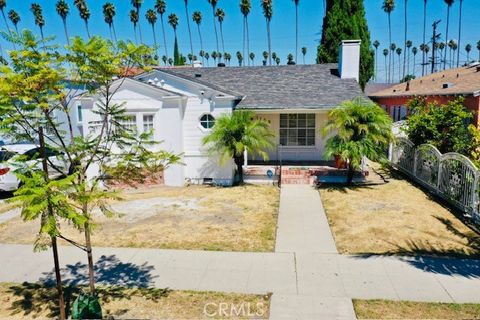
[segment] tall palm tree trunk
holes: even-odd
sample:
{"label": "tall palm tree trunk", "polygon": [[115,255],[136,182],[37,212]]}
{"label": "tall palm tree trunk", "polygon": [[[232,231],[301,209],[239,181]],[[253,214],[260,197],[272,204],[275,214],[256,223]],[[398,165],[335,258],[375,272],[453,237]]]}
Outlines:
{"label": "tall palm tree trunk", "polygon": [[215,9],[216,8],[212,7],[213,16],[214,32],[215,30],[216,47],[218,53],[220,51],[219,48],[218,33],[216,23],[215,13]]}
{"label": "tall palm tree trunk", "polygon": [[112,28],[115,43],[119,42],[118,41],[116,33],[116,30],[114,25],[112,22],[111,26],[111,30]]}
{"label": "tall palm tree trunk", "polygon": [[391,25],[391,14],[389,11],[388,15],[389,33],[389,43],[388,47],[389,51],[389,60],[388,73],[388,77],[387,82],[390,83],[392,79],[391,75],[392,57],[390,46],[392,44]]}
{"label": "tall palm tree trunk", "polygon": [[411,74],[410,73],[410,54],[411,50],[410,48],[406,49],[408,50],[407,61],[407,75]]}
{"label": "tall palm tree trunk", "polygon": [[[407,0],[405,0],[405,14],[404,18],[405,22],[404,39],[404,45],[406,45],[407,40],[408,26],[407,7]],[[405,77],[406,67],[406,62],[407,50],[404,50],[403,55],[403,78]]]}
{"label": "tall palm tree trunk", "polygon": [[[427,10],[427,2],[428,1],[424,0],[424,15],[423,34],[423,44],[426,45],[426,28]],[[422,50],[422,76],[426,75],[425,74],[426,54],[425,50]]]}
{"label": "tall palm tree trunk", "polygon": [[296,36],[295,53],[295,59],[298,63],[298,36],[299,32],[298,23],[298,6],[296,3],[295,7],[295,11],[296,27]]}
{"label": "tall palm tree trunk", "polygon": [[88,38],[89,38],[90,40],[91,36],[89,29],[88,21],[86,20],[84,21],[87,33]]}
{"label": "tall palm tree trunk", "polygon": [[[378,82],[378,77],[377,79],[378,73],[378,48],[379,47],[375,48],[375,81]],[[305,61],[305,58],[304,59]],[[305,62],[304,63],[305,65]]]}
{"label": "tall palm tree trunk", "polygon": [[67,42],[67,43],[70,47],[70,41],[67,27],[66,20],[67,19],[62,19],[63,21],[63,25],[66,38]]}
{"label": "tall palm tree trunk", "polygon": [[[225,50],[224,40],[223,29],[223,23],[218,24],[220,25],[220,33],[222,45],[223,55],[221,56],[224,56]],[[225,62],[225,59],[224,60]]]}
{"label": "tall palm tree trunk", "polygon": [[[450,6],[447,6],[447,16],[446,27],[445,42],[448,46],[449,25],[450,19]],[[447,58],[447,50],[445,50],[444,57],[443,66],[443,70],[447,69],[446,68]]]}
{"label": "tall palm tree trunk", "polygon": [[134,29],[134,34],[135,42],[138,46],[138,41],[136,29],[137,29],[135,23],[133,27]]}
{"label": "tall palm tree trunk", "polygon": [[186,17],[188,30],[189,36],[190,46],[192,58],[194,55],[193,44],[192,39],[192,35],[191,31],[189,15],[188,6],[186,2],[185,1],[185,5]]}
{"label": "tall palm tree trunk", "polygon": [[271,37],[270,24],[270,20],[267,19],[267,35],[268,41],[269,59],[269,63],[270,67],[272,64],[272,60],[271,55],[272,55],[271,44]]}
{"label": "tall palm tree trunk", "polygon": [[244,16],[243,23],[243,49],[242,53],[245,58],[246,42],[246,16]]}
{"label": "tall palm tree trunk", "polygon": [[461,46],[461,39],[462,21],[462,12],[463,0],[460,0],[459,13],[459,28],[458,39],[458,43],[457,62],[457,68],[459,67],[460,63],[460,52],[462,47]]}
{"label": "tall palm tree trunk", "polygon": [[166,37],[164,25],[164,22],[163,15],[160,15],[162,30],[163,37],[164,43],[165,54],[168,59],[168,53]]}
{"label": "tall palm tree trunk", "polygon": [[388,73],[387,60],[387,56],[385,56],[385,78],[388,83]]}
{"label": "tall palm tree trunk", "polygon": [[158,57],[158,52],[157,39],[155,30],[154,25],[155,24],[151,24],[152,28],[152,31],[154,39],[155,52],[157,57]]}
{"label": "tall palm tree trunk", "polygon": [[[197,24],[197,28],[199,36],[200,42],[201,51],[203,52],[203,40],[200,28],[200,24]],[[202,65],[206,65],[204,63],[204,56],[200,57],[202,58]]]}

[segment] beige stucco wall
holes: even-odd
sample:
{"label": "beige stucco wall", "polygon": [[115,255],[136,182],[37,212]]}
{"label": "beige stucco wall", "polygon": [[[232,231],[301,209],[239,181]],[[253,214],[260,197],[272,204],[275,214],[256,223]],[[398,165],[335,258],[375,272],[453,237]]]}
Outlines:
{"label": "beige stucco wall", "polygon": [[[291,112],[285,112],[281,112],[273,113],[272,112],[266,113],[257,112],[256,117],[266,120],[270,123],[271,128],[275,135],[274,142],[275,148],[268,151],[269,156],[269,160],[278,160],[280,156],[282,160],[297,161],[315,161],[326,160],[324,156],[325,139],[322,134],[322,130],[328,119],[327,111],[315,112],[307,112],[303,111]],[[315,113],[316,127],[315,146],[301,147],[293,147],[279,146],[280,139],[279,135],[280,129],[280,113]],[[261,157],[249,155],[249,159],[258,160],[262,160]]]}

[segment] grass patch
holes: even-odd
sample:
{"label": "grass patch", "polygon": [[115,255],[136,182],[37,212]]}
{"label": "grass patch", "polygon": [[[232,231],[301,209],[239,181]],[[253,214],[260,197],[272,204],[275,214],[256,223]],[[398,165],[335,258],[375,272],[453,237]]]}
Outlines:
{"label": "grass patch", "polygon": [[443,303],[434,303],[412,302],[377,300],[353,300],[355,311],[358,319],[480,319],[480,304],[465,304]]}
{"label": "grass patch", "polygon": [[[273,251],[279,204],[279,189],[272,186],[245,185],[237,187],[228,188],[204,186],[193,186],[180,188],[162,187],[125,191],[123,195],[124,201],[112,203],[113,210],[119,214],[112,218],[106,218],[100,212],[94,213],[95,228],[92,237],[93,245],[105,247],[131,247],[227,251]],[[0,225],[0,243],[19,243],[32,244],[38,231],[38,221],[24,222],[18,217]],[[83,235],[66,223],[61,223],[62,235],[81,243],[85,242]],[[68,245],[63,241],[61,245]]]}
{"label": "grass patch", "polygon": [[[194,319],[207,318],[205,314],[205,304],[208,314],[213,314],[221,302],[231,306],[235,306],[238,310],[243,304],[245,309],[250,308],[251,312],[264,315],[259,319],[268,319],[269,312],[270,296],[235,294],[228,294],[212,292],[174,291],[166,289],[132,289],[116,287],[98,287],[97,289],[104,316],[111,316],[125,318],[149,319],[153,318],[160,319]],[[52,318],[58,316],[56,288],[30,283],[17,284],[11,283],[0,283],[0,319],[19,319]],[[65,296],[68,312],[74,300],[84,288],[74,287],[65,287]],[[217,312],[216,318],[226,318]]]}
{"label": "grass patch", "polygon": [[450,209],[431,198],[429,195],[400,176],[389,177],[389,183],[375,186],[326,188],[319,190],[330,225],[334,235],[338,249],[341,253],[354,254],[427,254],[478,257],[480,253],[480,237],[478,233],[463,223]]}

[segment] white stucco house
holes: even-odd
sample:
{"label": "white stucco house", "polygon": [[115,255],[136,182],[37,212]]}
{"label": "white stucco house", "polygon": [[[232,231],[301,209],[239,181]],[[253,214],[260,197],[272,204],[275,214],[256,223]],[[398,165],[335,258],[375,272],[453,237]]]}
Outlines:
{"label": "white stucco house", "polygon": [[[271,161],[279,160],[297,162],[326,160],[323,156],[325,140],[322,136],[322,127],[327,122],[327,112],[343,101],[360,96],[364,96],[358,83],[360,55],[360,40],[342,41],[339,64],[280,66],[196,68],[191,67],[175,68],[158,68],[133,78],[127,78],[122,84],[114,98],[119,103],[124,103],[130,119],[127,124],[139,132],[153,129],[155,140],[163,142],[161,147],[166,150],[183,155],[183,165],[175,165],[165,171],[165,184],[175,186],[183,185],[187,181],[194,183],[212,182],[220,184],[232,184],[234,168],[233,163],[221,163],[214,157],[208,155],[202,143],[203,137],[208,134],[220,115],[229,114],[236,110],[251,110],[259,117],[267,120],[275,134],[275,149],[269,151]],[[78,130],[79,134],[87,134],[95,130],[95,124],[98,119],[94,111],[96,97],[87,95],[82,95],[74,100]],[[249,161],[262,161],[249,156]]]}

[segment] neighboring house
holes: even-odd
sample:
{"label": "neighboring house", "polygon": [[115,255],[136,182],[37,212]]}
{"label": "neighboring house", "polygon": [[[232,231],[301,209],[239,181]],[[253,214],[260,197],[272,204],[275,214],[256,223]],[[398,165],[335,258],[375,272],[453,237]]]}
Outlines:
{"label": "neighboring house", "polygon": [[465,98],[465,106],[474,113],[475,119],[475,124],[479,125],[480,95],[480,63],[474,63],[469,66],[437,72],[411,81],[407,83],[403,83],[368,94],[370,98],[384,108],[392,117],[394,121],[402,120],[407,116],[409,111],[407,105],[410,100],[416,96],[425,96],[428,102],[436,102],[444,104],[461,96]]}
{"label": "neighboring house", "polygon": [[[275,135],[275,148],[269,151],[270,160],[305,162],[316,162],[324,160],[325,139],[322,134],[322,129],[327,120],[327,113],[343,101],[364,96],[358,83],[360,51],[360,41],[342,41],[339,66],[332,64],[260,67],[208,68],[159,68],[133,78],[124,80],[115,96],[115,102],[124,104],[130,119],[125,123],[140,132],[153,129],[155,140],[163,142],[160,147],[166,150],[183,155],[183,165],[175,165],[165,171],[165,181],[166,185],[182,185],[187,181],[194,183],[211,182],[228,185],[232,183],[234,171],[233,162],[222,163],[214,156],[208,154],[202,143],[203,138],[208,135],[215,123],[215,119],[224,114],[229,114],[236,110],[251,110],[260,118],[268,120]],[[94,133],[99,117],[93,111],[98,97],[85,95],[74,102],[80,105],[77,120],[83,134]],[[250,160],[262,160],[249,155]]]}

